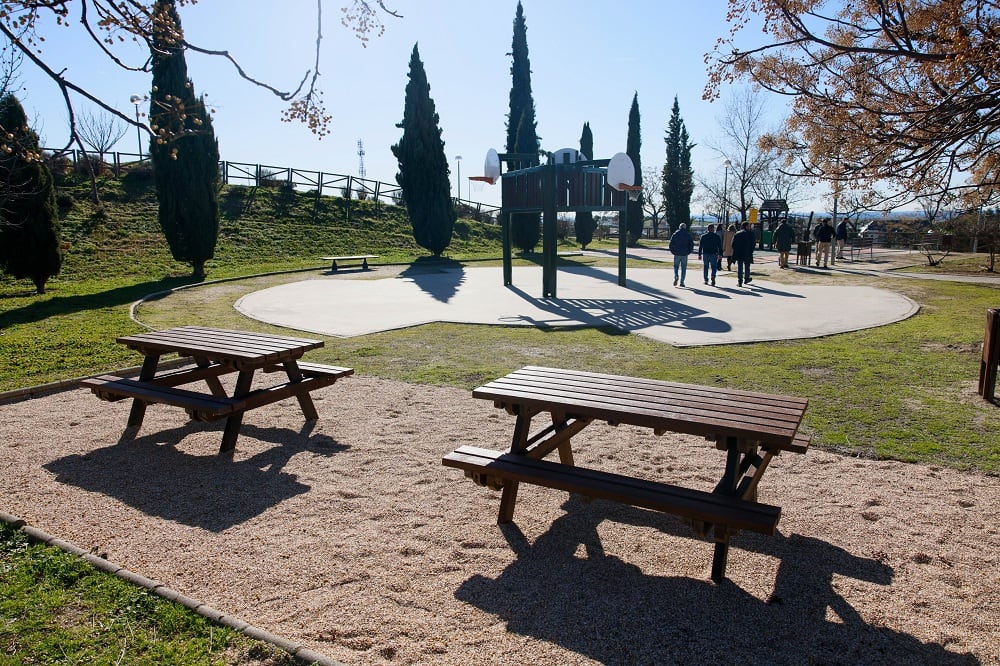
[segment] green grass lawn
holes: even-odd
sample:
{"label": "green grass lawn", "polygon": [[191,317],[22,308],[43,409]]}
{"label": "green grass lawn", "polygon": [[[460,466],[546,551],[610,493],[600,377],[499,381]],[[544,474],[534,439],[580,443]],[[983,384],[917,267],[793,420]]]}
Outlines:
{"label": "green grass lawn", "polygon": [[[326,338],[326,347],[310,354],[312,360],[354,367],[359,374],[468,389],[525,364],[542,364],[804,396],[811,400],[804,427],[814,433],[814,446],[865,458],[889,458],[1000,475],[1000,409],[975,395],[986,309],[999,305],[995,287],[898,278],[843,275],[822,277],[826,284],[866,284],[899,291],[921,305],[917,316],[885,327],[815,339],[681,349],[615,330],[534,328],[433,324],[346,339]],[[103,181],[104,203],[99,207],[85,200],[86,185],[66,183],[60,191],[65,238],[72,243],[61,274],[49,282],[47,295],[35,295],[29,282],[0,278],[0,392],[135,365],[140,359],[113,339],[143,329],[129,317],[132,305],[142,297],[186,285],[195,285],[146,302],[136,310],[141,322],[154,328],[197,323],[265,331],[282,330],[240,316],[231,305],[241,294],[308,275],[286,271],[326,269],[323,254],[380,254],[382,264],[428,263],[427,255],[413,243],[404,210],[355,201],[349,223],[343,201],[272,189],[226,188],[222,192],[223,218],[216,258],[208,263],[209,281],[198,285],[188,276],[189,268],[172,260],[158,231],[149,182]],[[127,586],[49,548],[29,545],[14,531],[0,527],[0,663],[111,663],[126,642],[137,657],[127,663],[162,663],[164,654],[184,654],[183,663],[243,663],[254,649],[223,630],[188,617],[187,612]],[[499,228],[461,219],[444,265],[500,265]],[[935,271],[986,263],[982,256],[942,263]],[[617,260],[570,256],[560,261],[613,266]],[[813,281],[821,278],[782,274],[771,279]],[[630,259],[630,266],[664,265]],[[591,246],[616,250],[615,241]]]}

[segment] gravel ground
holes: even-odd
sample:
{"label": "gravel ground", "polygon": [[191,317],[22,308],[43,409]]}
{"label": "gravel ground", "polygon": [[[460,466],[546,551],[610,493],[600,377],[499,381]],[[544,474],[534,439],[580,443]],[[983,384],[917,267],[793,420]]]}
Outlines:
{"label": "gravel ground", "polygon": [[[190,424],[181,410],[154,405],[135,441],[118,443],[129,411],[127,402],[107,403],[80,389],[0,407],[0,509],[227,613],[349,664],[933,663],[1000,663],[1000,479],[942,468],[851,458],[818,451],[775,458],[760,488],[760,501],[784,507],[778,537],[742,534],[733,540],[726,584],[709,581],[712,544],[692,537],[686,525],[670,516],[599,501],[587,504],[558,491],[522,486],[514,524],[500,528],[495,522],[499,496],[441,465],[441,455],[464,443],[500,449],[509,441],[514,419],[464,391],[355,376],[313,394],[322,419],[305,427],[293,400],[248,412],[233,461],[217,457],[222,424]],[[574,440],[577,463],[709,490],[724,465],[722,455],[703,439],[594,424]]]}

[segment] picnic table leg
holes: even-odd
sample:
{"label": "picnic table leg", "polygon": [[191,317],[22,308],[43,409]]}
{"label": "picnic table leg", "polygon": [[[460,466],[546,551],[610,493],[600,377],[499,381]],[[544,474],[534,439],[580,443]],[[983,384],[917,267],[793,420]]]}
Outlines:
{"label": "picnic table leg", "polygon": [[[733,496],[737,491],[740,468],[740,455],[739,440],[734,437],[726,437],[726,444],[727,458],[725,471],[722,479],[715,490],[721,494]],[[721,583],[725,578],[729,546],[729,529],[725,526],[713,525],[715,542],[711,578],[715,583]]]}
{"label": "picnic table leg", "polygon": [[[313,421],[318,419],[318,413],[312,400],[307,390],[296,394],[297,399],[304,416],[307,421]],[[303,377],[300,370],[297,365],[296,361],[292,360],[284,363],[284,367],[290,382],[297,383],[302,381]]]}
{"label": "picnic table leg", "polygon": [[[146,408],[146,404],[137,398],[133,400],[127,424],[126,434],[130,435],[135,433],[141,425],[144,418]],[[139,378],[140,381],[149,381],[154,377],[158,366],[159,355],[146,355],[140,371]]]}
{"label": "picnic table leg", "polygon": [[[244,413],[243,411],[238,411],[233,413],[227,418],[219,453],[224,454],[233,452],[234,450],[241,426]],[[240,370],[239,373],[233,398],[238,398],[242,397],[249,393],[254,372],[253,370]]]}
{"label": "picnic table leg", "polygon": [[512,522],[519,484],[515,481],[507,480],[504,484],[502,492],[499,512],[497,520],[498,524],[506,524]]}
{"label": "picnic table leg", "polygon": [[715,545],[712,567],[711,578],[714,582],[720,583],[726,579],[725,573],[727,564],[729,544],[728,539],[728,534],[721,541],[718,536]]}
{"label": "picnic table leg", "polygon": [[[510,451],[514,453],[520,453],[526,448],[529,436],[532,413],[521,405],[517,412],[515,426]],[[517,481],[507,480],[503,486],[499,511],[497,520],[498,524],[512,523],[519,485]]]}

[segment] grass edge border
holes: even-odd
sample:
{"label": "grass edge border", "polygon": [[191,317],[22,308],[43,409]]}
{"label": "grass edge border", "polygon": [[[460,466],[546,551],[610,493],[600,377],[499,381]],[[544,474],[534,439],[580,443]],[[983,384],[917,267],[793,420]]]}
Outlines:
{"label": "grass edge border", "polygon": [[267,643],[290,654],[298,663],[322,666],[345,666],[344,664],[310,649],[301,644],[284,638],[248,623],[236,616],[226,614],[200,601],[187,596],[157,581],[135,573],[110,561],[82,549],[70,542],[54,537],[39,529],[31,526],[19,517],[0,510],[0,521],[24,533],[32,541],[56,548],[87,561],[91,566],[145,589],[168,601],[177,602],[213,623],[229,627],[251,639]]}

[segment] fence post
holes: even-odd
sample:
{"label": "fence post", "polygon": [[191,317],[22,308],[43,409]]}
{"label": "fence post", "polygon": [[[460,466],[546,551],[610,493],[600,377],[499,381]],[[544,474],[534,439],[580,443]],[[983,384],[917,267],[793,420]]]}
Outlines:
{"label": "fence post", "polygon": [[978,393],[985,399],[990,401],[994,399],[998,367],[1000,360],[1000,309],[988,309],[987,313],[981,362]]}
{"label": "fence post", "polygon": [[349,175],[347,177],[347,184],[345,192],[341,192],[344,196],[346,208],[346,224],[350,224],[351,216],[351,194],[353,185],[352,181],[353,177]]}

